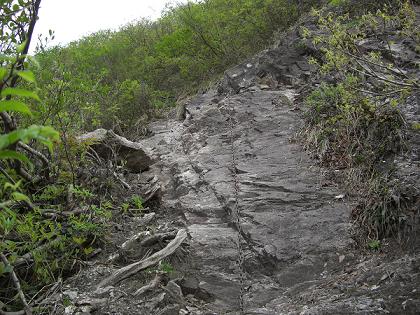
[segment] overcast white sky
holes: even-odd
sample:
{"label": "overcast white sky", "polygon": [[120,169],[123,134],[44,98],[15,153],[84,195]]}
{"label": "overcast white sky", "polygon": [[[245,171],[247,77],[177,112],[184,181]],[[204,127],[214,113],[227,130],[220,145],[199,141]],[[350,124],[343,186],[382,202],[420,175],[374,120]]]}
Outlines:
{"label": "overcast white sky", "polygon": [[166,3],[175,3],[181,1],[165,0],[81,0],[42,0],[39,15],[39,19],[35,28],[32,47],[33,49],[40,33],[47,35],[49,29],[55,30],[55,39],[54,44],[66,44],[83,36],[102,29],[114,29],[131,21],[143,17],[148,17],[152,19],[158,18]]}

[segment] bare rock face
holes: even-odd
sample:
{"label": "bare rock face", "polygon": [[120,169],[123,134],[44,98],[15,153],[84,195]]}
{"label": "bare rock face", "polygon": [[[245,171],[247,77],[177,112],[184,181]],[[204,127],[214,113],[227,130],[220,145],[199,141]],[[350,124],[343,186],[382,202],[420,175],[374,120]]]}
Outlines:
{"label": "bare rock face", "polygon": [[119,163],[124,162],[127,169],[133,173],[139,173],[148,169],[153,164],[152,160],[147,152],[147,149],[137,142],[133,142],[123,137],[116,134],[112,130],[98,129],[97,130],[90,132],[78,137],[77,140],[82,143],[90,144],[92,149],[102,158],[109,160],[113,160]]}

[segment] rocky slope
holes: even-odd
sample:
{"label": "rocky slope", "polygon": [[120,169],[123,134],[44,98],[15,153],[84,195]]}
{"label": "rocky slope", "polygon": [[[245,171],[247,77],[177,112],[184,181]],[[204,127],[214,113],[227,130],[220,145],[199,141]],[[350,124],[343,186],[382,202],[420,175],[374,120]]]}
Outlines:
{"label": "rocky slope", "polygon": [[[240,314],[239,297],[242,282],[246,314],[417,314],[420,307],[420,254],[413,246],[411,251],[385,244],[380,253],[365,253],[356,247],[352,238],[349,216],[353,204],[336,185],[323,176],[324,170],[316,166],[295,140],[295,135],[302,123],[298,100],[311,74],[307,61],[308,48],[297,44],[299,37],[298,31],[292,31],[275,47],[228,71],[218,87],[194,98],[186,105],[193,117],[183,122],[172,120],[159,121],[149,125],[153,135],[141,141],[155,163],[145,172],[130,179],[141,187],[153,177],[153,183],[159,185],[159,196],[150,208],[156,212],[146,224],[140,219],[125,218],[118,224],[119,236],[111,241],[118,247],[125,239],[152,226],[155,232],[166,233],[185,227],[189,235],[188,244],[169,260],[174,269],[169,278],[148,293],[134,296],[133,292],[151,280],[151,276],[144,273],[129,278],[101,292],[96,290],[99,282],[128,261],[119,260],[117,264],[103,264],[107,259],[103,256],[65,284],[63,294],[76,305],[64,309],[67,314],[96,310],[97,314]],[[237,243],[238,228],[235,224],[235,175],[238,180],[241,242],[244,253],[243,275],[237,265],[238,253]],[[137,247],[137,256],[145,252],[145,248]],[[232,152],[236,156],[232,164]]]}

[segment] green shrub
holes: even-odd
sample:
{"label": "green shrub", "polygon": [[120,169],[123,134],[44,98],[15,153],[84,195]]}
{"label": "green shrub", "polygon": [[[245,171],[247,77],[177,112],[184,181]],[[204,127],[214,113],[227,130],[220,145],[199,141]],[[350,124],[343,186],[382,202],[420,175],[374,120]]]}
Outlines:
{"label": "green shrub", "polygon": [[[392,180],[384,166],[406,148],[405,135],[408,129],[400,109],[409,96],[419,90],[419,79],[403,72],[396,60],[379,49],[364,50],[359,47],[364,41],[378,39],[391,46],[391,41],[388,34],[393,33],[393,40],[408,38],[419,41],[419,34],[413,9],[408,1],[366,2],[358,4],[354,1],[334,1],[340,10],[335,12],[319,10],[313,12],[318,18],[319,30],[311,33],[308,29],[303,29],[303,34],[310,38],[320,54],[309,61],[318,68],[319,77],[332,79],[337,83],[331,84],[323,83],[311,92],[306,99],[308,124],[304,133],[307,148],[314,152],[322,163],[345,170],[346,177],[345,181],[350,191],[359,193],[362,200],[353,212],[353,217],[374,240],[397,233],[406,224],[404,211],[410,207],[410,202],[403,195],[398,181]],[[348,12],[342,16],[339,12]],[[360,12],[369,12],[359,16]]]}

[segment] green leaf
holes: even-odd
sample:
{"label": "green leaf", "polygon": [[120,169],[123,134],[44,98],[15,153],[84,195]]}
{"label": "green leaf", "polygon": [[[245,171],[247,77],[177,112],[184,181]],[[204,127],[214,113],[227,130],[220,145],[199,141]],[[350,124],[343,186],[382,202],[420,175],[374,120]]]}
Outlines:
{"label": "green leaf", "polygon": [[15,143],[19,141],[26,143],[33,139],[38,141],[48,147],[51,151],[52,149],[53,141],[59,141],[59,133],[51,127],[44,126],[33,125],[27,128],[16,130],[4,135],[0,135],[0,150],[4,149]]}
{"label": "green leaf", "polygon": [[35,100],[40,101],[40,99],[38,95],[34,92],[28,90],[17,88],[5,88],[1,93],[2,96],[17,96],[31,98]]}
{"label": "green leaf", "polygon": [[0,80],[3,80],[6,76],[8,72],[9,71],[5,68],[2,68],[1,66],[0,71]]}
{"label": "green leaf", "polygon": [[2,100],[4,101],[0,101],[0,112],[4,111],[8,111],[19,112],[23,114],[31,115],[32,114],[31,111],[28,106],[24,103],[20,101],[12,100]]}
{"label": "green leaf", "polygon": [[12,62],[16,61],[16,57],[10,56],[4,54],[0,54],[0,61]]}
{"label": "green leaf", "polygon": [[18,181],[18,182],[14,184],[7,182],[4,184],[4,189],[5,191],[9,189],[11,189],[13,191],[17,189],[18,189],[21,184],[21,180]]}
{"label": "green leaf", "polygon": [[6,266],[3,262],[0,262],[0,276],[2,276],[4,274],[12,272],[13,269],[12,268],[10,264]]}
{"label": "green leaf", "polygon": [[0,159],[11,159],[18,160],[20,161],[28,164],[31,165],[31,163],[27,156],[21,153],[15,151],[9,150],[1,150],[0,153]]}
{"label": "green leaf", "polygon": [[18,71],[16,72],[18,76],[19,76],[26,81],[30,83],[35,83],[35,77],[32,71],[26,70],[22,71]]}
{"label": "green leaf", "polygon": [[36,58],[36,57],[29,55],[28,54],[27,59],[33,66],[34,66],[38,69],[42,68],[41,67],[40,64]]}
{"label": "green leaf", "polygon": [[12,194],[12,198],[16,201],[25,201],[30,203],[31,202],[29,197],[24,194],[23,194],[19,192],[13,192]]}
{"label": "green leaf", "polygon": [[17,51],[18,53],[22,53],[24,51],[26,44],[27,41],[25,39],[25,41],[21,43],[21,44],[17,46]]}

